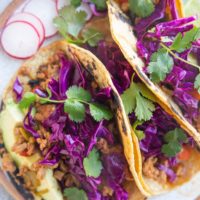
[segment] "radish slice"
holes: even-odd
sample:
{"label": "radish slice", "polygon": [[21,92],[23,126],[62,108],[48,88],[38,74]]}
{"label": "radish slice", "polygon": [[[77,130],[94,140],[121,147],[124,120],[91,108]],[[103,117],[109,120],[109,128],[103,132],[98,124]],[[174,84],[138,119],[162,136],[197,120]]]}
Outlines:
{"label": "radish slice", "polygon": [[71,0],[56,0],[56,5],[57,11],[65,6],[67,6],[71,4]]}
{"label": "radish slice", "polygon": [[15,58],[20,59],[25,59],[30,57],[35,53],[36,53],[39,47],[40,42],[39,38],[39,34],[38,34],[36,29],[29,23],[22,21],[15,21],[17,22],[12,22],[6,25],[1,35],[1,43],[3,48],[7,54]]}
{"label": "radish slice", "polygon": [[41,46],[44,41],[45,37],[45,30],[43,25],[40,19],[37,17],[29,13],[28,13],[22,12],[24,13],[18,13],[14,15],[9,18],[7,24],[12,22],[19,21],[24,21],[29,23],[35,27],[35,30],[36,28],[38,32],[40,37],[40,44]]}
{"label": "radish slice", "polygon": [[92,15],[92,12],[90,6],[86,3],[80,3],[82,4],[78,7],[77,8],[76,10],[79,11],[85,11],[87,16],[86,15],[86,19],[87,21],[91,19]]}
{"label": "radish slice", "polygon": [[27,12],[32,14],[36,16],[40,19],[44,26],[45,30],[45,37],[47,38],[53,36],[57,31],[53,23],[53,18],[57,16],[56,4],[54,0],[30,0],[26,5],[24,8],[24,12]]}

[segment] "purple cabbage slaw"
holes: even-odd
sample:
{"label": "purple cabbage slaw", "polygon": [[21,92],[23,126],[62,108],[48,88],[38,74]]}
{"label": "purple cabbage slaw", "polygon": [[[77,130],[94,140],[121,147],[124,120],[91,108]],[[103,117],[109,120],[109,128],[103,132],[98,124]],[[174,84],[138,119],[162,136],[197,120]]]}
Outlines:
{"label": "purple cabbage slaw", "polygon": [[[140,148],[145,159],[153,156],[158,158],[159,160],[163,161],[163,159],[168,162],[163,165],[162,163],[158,164],[157,168],[164,171],[168,177],[168,180],[171,182],[175,181],[176,175],[174,171],[174,167],[179,163],[179,159],[176,157],[169,158],[162,154],[161,149],[164,142],[164,135],[168,132],[176,128],[180,128],[176,121],[163,110],[159,105],[155,103],[156,109],[153,114],[151,120],[145,122],[141,125],[137,127],[138,130],[142,130],[145,134],[145,138],[140,141]],[[118,91],[121,94],[129,87],[131,82],[131,78],[134,72],[132,67],[126,60],[120,50],[115,44],[111,43],[107,43],[104,41],[100,41],[97,48],[86,47],[91,51],[103,62],[110,73],[112,78],[112,80]],[[134,112],[129,115],[129,119],[132,125],[136,120]],[[140,82],[140,80],[135,74],[134,81],[136,82]],[[185,75],[183,73],[181,76]]]}
{"label": "purple cabbage slaw", "polygon": [[[172,39],[179,33],[185,34],[185,33],[193,28],[193,24],[189,24],[197,18],[193,16],[185,18],[179,18],[173,0],[161,0],[159,4],[156,6],[155,10],[149,17],[142,19],[134,26],[134,30],[138,38],[137,46],[137,50],[140,57],[144,60],[145,64],[144,73],[148,74],[146,66],[148,66],[152,54],[156,52],[160,47],[160,42],[162,37],[167,37]],[[198,93],[194,86],[195,77],[197,76],[199,72],[196,68],[177,59],[173,57],[174,62],[174,66],[171,72],[167,76],[160,84],[171,90],[173,99],[179,106],[187,120],[194,125],[198,123],[198,119],[200,115],[199,104],[199,100],[195,98],[192,94],[194,92]],[[193,53],[196,57],[199,62],[199,44],[200,43],[196,42],[188,49],[181,53],[176,54],[187,61],[190,53]],[[166,6],[169,5],[171,9],[170,10],[172,17],[172,21],[164,21]],[[163,42],[168,47],[173,43],[169,42]],[[154,27],[155,31],[148,31]]]}
{"label": "purple cabbage slaw", "polygon": [[[86,119],[81,123],[76,123],[69,119],[68,115],[64,112],[63,103],[55,104],[55,111],[39,125],[42,126],[51,133],[49,140],[50,146],[47,152],[41,152],[43,156],[43,160],[40,161],[40,164],[49,167],[56,165],[65,156],[64,162],[69,168],[70,173],[80,182],[81,188],[85,190],[88,196],[88,199],[97,200],[105,199],[106,200],[113,199],[128,200],[128,194],[124,189],[122,185],[125,177],[125,169],[127,166],[123,152],[109,152],[108,154],[101,156],[101,160],[104,167],[101,174],[98,178],[90,177],[86,176],[83,165],[83,159],[89,154],[100,138],[104,138],[110,147],[115,146],[120,143],[119,135],[117,134],[117,130],[113,129],[115,137],[108,128],[109,126],[113,126],[113,121],[104,120],[97,122],[92,118],[88,111],[86,111]],[[49,82],[48,87],[52,94],[51,99],[60,100],[67,98],[65,94],[68,88],[73,85],[81,86],[92,93],[93,101],[106,102],[112,99],[112,92],[111,88],[105,88],[101,89],[93,88],[91,83],[93,79],[86,70],[84,70],[80,63],[76,60],[73,62],[68,60],[65,56],[61,56],[60,61],[61,65],[59,73],[58,80],[52,78]],[[24,120],[24,129],[37,139],[42,136],[37,131],[37,123],[32,116],[32,112],[33,106],[31,106]],[[105,198],[99,189],[99,185],[106,183],[109,187],[113,189],[113,196],[106,196]],[[35,91],[40,97],[47,97],[47,92],[37,87]],[[16,90],[16,86],[20,85],[18,79],[17,79],[14,85],[15,91],[22,91],[20,90]],[[61,187],[64,188],[64,186],[61,182]]]}

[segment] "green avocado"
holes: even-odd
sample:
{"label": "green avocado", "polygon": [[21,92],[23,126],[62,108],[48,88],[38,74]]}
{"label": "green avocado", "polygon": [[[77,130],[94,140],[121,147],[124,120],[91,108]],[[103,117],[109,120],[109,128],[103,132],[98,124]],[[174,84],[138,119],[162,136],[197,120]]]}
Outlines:
{"label": "green avocado", "polygon": [[[14,132],[15,127],[19,125],[23,122],[24,116],[24,114],[19,110],[18,105],[13,102],[14,101],[9,101],[6,105],[4,109],[0,114],[0,129],[2,132],[3,139],[6,150],[7,150],[18,167],[23,166],[31,167],[33,163],[37,162],[40,158],[40,156],[39,152],[33,155],[28,157],[22,156],[12,151],[12,148],[16,141],[15,135]],[[51,169],[46,169],[45,175],[37,189],[38,193],[45,190],[48,191],[36,197],[37,200],[41,199],[48,200],[63,200],[63,197],[58,184],[56,180],[53,176],[53,170]]]}

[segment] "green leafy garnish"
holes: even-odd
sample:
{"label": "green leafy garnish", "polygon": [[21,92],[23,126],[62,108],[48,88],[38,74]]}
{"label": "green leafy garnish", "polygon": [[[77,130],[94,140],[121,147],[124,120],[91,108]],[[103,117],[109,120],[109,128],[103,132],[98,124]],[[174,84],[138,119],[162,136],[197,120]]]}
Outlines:
{"label": "green leafy garnish", "polygon": [[103,39],[103,34],[100,32],[92,28],[87,28],[89,29],[84,30],[82,34],[82,36],[85,42],[89,42],[87,43],[92,47],[93,47],[97,46],[98,42]]}
{"label": "green leafy garnish", "polygon": [[85,108],[84,104],[79,102],[80,101],[75,100],[67,99],[64,104],[64,111],[69,114],[69,118],[74,121],[77,122],[82,122],[84,120],[85,116]]}
{"label": "green leafy garnish", "polygon": [[95,120],[97,121],[101,121],[103,119],[110,120],[113,116],[112,112],[105,106],[101,104],[95,103],[90,103],[89,107],[90,111],[90,113]]}
{"label": "green leafy garnish", "polygon": [[81,87],[75,86],[70,87],[67,91],[66,94],[69,99],[77,99],[88,102],[91,101],[91,95],[88,91]]}
{"label": "green leafy garnish", "polygon": [[197,89],[199,94],[200,94],[200,74],[198,74],[195,79],[194,86],[195,89]]}
{"label": "green leafy garnish", "polygon": [[90,92],[81,87],[75,86],[73,86],[68,89],[66,93],[67,99],[63,100],[52,100],[51,97],[52,96],[51,91],[47,90],[48,96],[49,97],[41,97],[36,94],[31,92],[25,93],[24,97],[23,98],[19,103],[19,107],[22,109],[28,108],[31,104],[35,102],[36,100],[42,104],[51,103],[55,103],[53,104],[60,103],[64,103],[64,111],[68,114],[70,119],[76,122],[80,122],[84,121],[85,117],[86,105],[90,106],[89,107],[90,113],[93,118],[97,121],[101,121],[103,119],[110,120],[113,116],[112,112],[111,112],[107,106],[97,103],[92,102],[92,98]]}
{"label": "green leafy garnish", "polygon": [[72,43],[80,45],[87,43],[92,47],[97,46],[98,42],[103,38],[103,34],[93,28],[85,28],[81,34],[81,32],[86,22],[86,16],[87,16],[85,11],[77,11],[75,7],[79,5],[79,1],[72,1],[71,4],[73,5],[66,6],[59,10],[58,16],[52,21],[62,36],[70,43]]}
{"label": "green leafy garnish", "polygon": [[98,11],[99,9],[101,11],[106,9],[107,8],[106,4],[106,0],[90,0],[91,3],[94,3]]}
{"label": "green leafy garnish", "polygon": [[167,143],[162,146],[162,153],[163,153],[168,157],[173,157],[175,156],[181,151],[182,147],[180,143],[183,142],[187,142],[187,137],[185,133],[184,133],[182,129],[178,128],[177,128],[173,130],[168,132],[164,137],[164,141]]}
{"label": "green leafy garnish", "polygon": [[31,92],[26,92],[23,96],[22,100],[19,102],[19,108],[21,109],[25,109],[29,108],[31,104],[32,104],[36,101],[37,95]]}
{"label": "green leafy garnish", "polygon": [[54,19],[54,23],[56,27],[57,27],[59,31],[65,38],[68,37],[68,34],[76,38],[77,38],[78,35],[80,31],[83,27],[86,21],[86,13],[83,11],[77,11],[75,7],[71,5],[70,5],[62,8],[59,12],[59,16]]}
{"label": "green leafy garnish", "polygon": [[95,177],[95,178],[99,177],[99,176],[101,173],[102,167],[103,169],[102,163],[100,159],[100,155],[96,148],[93,148],[93,149],[89,154],[88,156],[84,158],[83,163],[84,169],[87,176]]}
{"label": "green leafy garnish", "polygon": [[131,13],[135,14],[139,17],[143,17],[142,18],[149,16],[154,11],[155,7],[152,1],[153,0],[129,0],[129,6]]}
{"label": "green leafy garnish", "polygon": [[76,187],[72,187],[70,188],[66,188],[64,191],[64,196],[67,197],[68,200],[88,200],[88,199],[87,195],[85,191],[77,188]]}
{"label": "green leafy garnish", "polygon": [[150,92],[148,90],[144,85],[140,83],[136,83],[132,82],[130,85],[130,87],[124,91],[124,92],[121,96],[125,110],[127,115],[133,112],[134,111],[138,120],[142,121],[142,120],[146,121],[151,119],[153,111],[155,110],[155,106],[152,101],[156,100],[155,99],[154,95]]}
{"label": "green leafy garnish", "polygon": [[135,121],[134,125],[133,123],[133,128],[134,132],[140,141],[141,140],[145,138],[145,133],[143,131],[139,130],[137,130],[137,126],[141,125],[142,123],[143,125],[143,121],[137,121],[139,120]]}
{"label": "green leafy garnish", "polygon": [[151,61],[148,66],[148,72],[150,73],[150,77],[153,82],[157,82],[156,83],[164,80],[169,72],[171,71],[174,65],[174,63],[173,59],[164,48],[162,48],[157,51],[158,52],[153,53],[151,57]]}
{"label": "green leafy garnish", "polygon": [[190,48],[191,48],[192,42],[193,42],[199,39],[200,37],[200,28],[194,27],[194,28],[184,34],[184,35],[183,37],[181,33],[178,33],[176,37],[177,38],[175,38],[173,43],[170,48],[172,49],[170,50],[174,50],[180,53]]}
{"label": "green leafy garnish", "polygon": [[81,5],[82,0],[71,0],[71,5],[74,5],[72,6],[77,7]]}

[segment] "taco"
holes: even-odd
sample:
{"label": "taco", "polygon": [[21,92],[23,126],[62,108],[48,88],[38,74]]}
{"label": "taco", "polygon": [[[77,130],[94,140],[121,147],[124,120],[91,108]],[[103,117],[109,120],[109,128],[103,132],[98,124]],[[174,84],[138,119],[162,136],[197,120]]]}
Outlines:
{"label": "taco", "polygon": [[[85,47],[88,49],[98,57],[105,66],[109,72],[112,80],[123,101],[124,109],[122,112],[126,112],[129,122],[129,127],[127,127],[127,131],[132,135],[132,140],[134,147],[134,160],[130,160],[129,164],[136,183],[143,194],[147,196],[151,196],[172,190],[188,181],[199,172],[200,168],[199,162],[200,154],[198,150],[198,145],[190,135],[190,132],[184,131],[181,125],[174,117],[173,113],[167,112],[159,105],[157,97],[148,89],[135,72],[130,64],[125,58],[117,45],[109,39],[110,40],[102,40],[95,48]],[[99,25],[99,27],[104,27],[108,22],[102,19],[94,23]]]}
{"label": "taco", "polygon": [[[4,94],[0,118],[0,128],[2,135],[2,145],[5,149],[2,154],[2,163],[4,169],[8,171],[15,178],[20,177],[20,185],[28,191],[24,199],[43,199],[47,200],[78,199],[130,199],[144,199],[135,185],[129,169],[128,161],[133,161],[133,146],[131,136],[127,130],[128,122],[122,111],[123,108],[121,100],[112,82],[108,72],[100,61],[88,51],[63,41],[58,41],[42,49],[32,58],[24,63],[10,83]],[[126,144],[124,149],[122,144]]]}
{"label": "taco", "polygon": [[[198,145],[200,144],[200,135],[199,130],[200,118],[199,101],[200,97],[199,90],[200,86],[199,82],[200,78],[199,71],[200,67],[197,65],[199,52],[198,48],[199,28],[195,27],[191,24],[196,18],[192,16],[187,18],[179,18],[180,8],[181,0],[176,8],[175,1],[169,1],[161,0],[155,5],[153,5],[152,13],[144,18],[133,16],[131,20],[128,16],[124,14],[117,4],[113,1],[109,1],[108,6],[111,29],[112,35],[124,55],[140,78],[145,84],[154,94],[158,98],[158,102],[171,116],[172,114],[182,128],[192,136]],[[169,4],[171,8],[171,16],[172,20],[169,21],[167,17],[166,10]]]}

